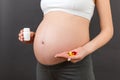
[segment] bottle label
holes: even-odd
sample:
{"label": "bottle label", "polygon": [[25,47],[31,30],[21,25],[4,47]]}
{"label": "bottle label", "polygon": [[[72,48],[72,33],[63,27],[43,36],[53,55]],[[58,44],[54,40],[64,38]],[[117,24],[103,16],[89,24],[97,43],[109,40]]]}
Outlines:
{"label": "bottle label", "polygon": [[23,33],[24,39],[24,41],[30,41],[30,32],[23,32],[24,34]]}

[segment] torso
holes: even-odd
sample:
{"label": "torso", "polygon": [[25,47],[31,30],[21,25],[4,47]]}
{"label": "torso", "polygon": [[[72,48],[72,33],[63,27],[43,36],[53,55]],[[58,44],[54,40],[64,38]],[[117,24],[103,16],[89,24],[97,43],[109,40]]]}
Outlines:
{"label": "torso", "polygon": [[60,58],[56,58],[54,57],[56,53],[57,54],[66,51],[68,51],[78,47],[82,46],[89,41],[89,21],[86,19],[81,17],[66,13],[58,11],[54,12],[49,12],[48,14],[44,15],[44,17],[42,21],[38,27],[35,38],[34,43],[34,52],[37,59],[40,63],[48,65],[51,65],[63,62],[66,59]]}
{"label": "torso", "polygon": [[[47,65],[51,65],[60,63],[66,61],[66,59],[62,58],[56,58],[54,57],[56,53],[57,54],[65,51],[69,51],[76,48],[80,47],[84,45],[90,40],[89,37],[89,26],[90,20],[93,14],[94,9],[94,5],[93,0],[75,0],[77,1],[69,0],[59,0],[61,1],[53,0],[50,1],[46,0],[41,0],[42,2],[41,6],[44,13],[44,16],[42,21],[38,27],[35,36],[36,34],[34,41],[34,52],[37,60],[41,63]],[[55,10],[57,11],[52,11]]]}

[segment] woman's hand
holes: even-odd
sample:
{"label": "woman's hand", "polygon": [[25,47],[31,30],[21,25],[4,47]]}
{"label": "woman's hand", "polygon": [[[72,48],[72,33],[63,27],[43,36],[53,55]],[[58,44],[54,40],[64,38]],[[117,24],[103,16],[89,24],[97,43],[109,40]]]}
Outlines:
{"label": "woman's hand", "polygon": [[23,33],[23,29],[21,29],[18,35],[18,37],[19,41],[20,41],[27,44],[32,44],[34,40],[35,34],[36,33],[31,31],[30,34],[30,41],[24,41]]}
{"label": "woman's hand", "polygon": [[84,58],[88,55],[88,54],[87,50],[82,47],[79,47],[79,48],[71,50],[71,53],[73,51],[77,52],[77,54],[72,56],[69,56],[68,53],[70,51],[66,51],[55,55],[56,58],[64,58],[68,60],[69,58],[71,62],[75,63],[82,60]]}

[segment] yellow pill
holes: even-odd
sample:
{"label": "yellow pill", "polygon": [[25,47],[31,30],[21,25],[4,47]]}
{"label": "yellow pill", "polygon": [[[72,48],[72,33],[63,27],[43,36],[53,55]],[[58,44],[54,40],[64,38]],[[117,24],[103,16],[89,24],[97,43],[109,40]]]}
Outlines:
{"label": "yellow pill", "polygon": [[73,56],[73,53],[71,51],[67,54],[70,56]]}

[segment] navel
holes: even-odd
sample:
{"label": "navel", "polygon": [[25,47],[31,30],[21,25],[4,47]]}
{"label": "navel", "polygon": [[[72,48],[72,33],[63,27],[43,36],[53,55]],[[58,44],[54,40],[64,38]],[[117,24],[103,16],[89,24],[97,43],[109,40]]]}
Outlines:
{"label": "navel", "polygon": [[43,44],[44,44],[44,41],[40,42]]}

